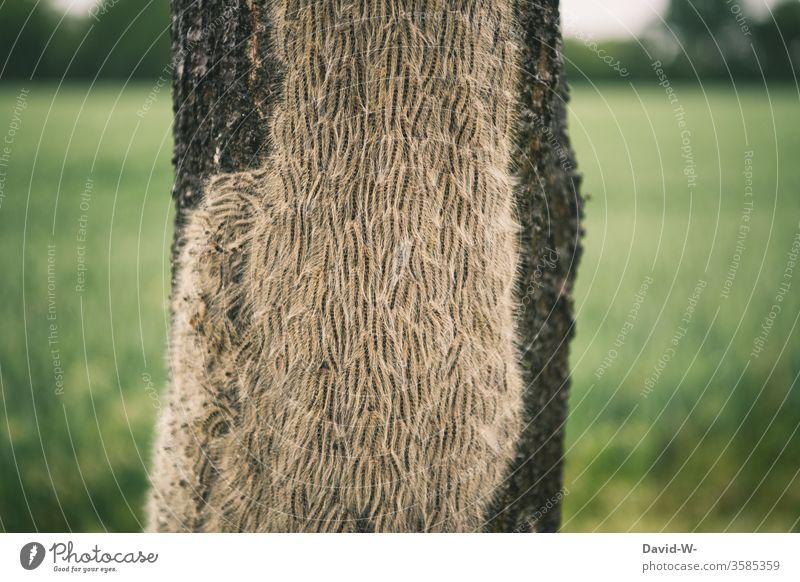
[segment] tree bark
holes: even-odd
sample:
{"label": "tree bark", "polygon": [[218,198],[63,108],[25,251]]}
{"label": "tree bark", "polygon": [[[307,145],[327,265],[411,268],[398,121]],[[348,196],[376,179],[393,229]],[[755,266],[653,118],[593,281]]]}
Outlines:
{"label": "tree bark", "polygon": [[574,334],[573,287],[581,252],[583,201],[575,160],[567,132],[568,87],[564,76],[558,0],[548,0],[543,2],[521,2],[520,16],[524,39],[521,58],[520,111],[515,160],[518,172],[517,209],[522,228],[518,290],[520,305],[517,316],[517,333],[520,344],[525,396],[524,428],[513,470],[489,520],[489,530],[501,532],[556,532],[560,526],[562,501],[569,491],[563,487],[564,437],[570,383],[569,344]]}
{"label": "tree bark", "polygon": [[[520,76],[518,94],[519,111],[513,163],[519,181],[515,189],[516,214],[521,227],[517,292],[520,305],[515,314],[524,392],[523,429],[510,470],[485,517],[485,531],[557,531],[560,521],[561,501],[566,492],[562,485],[563,441],[569,383],[568,346],[573,333],[572,288],[580,251],[582,201],[572,152],[566,131],[567,89],[562,72],[558,0],[520,3],[516,10],[522,35],[519,54]],[[258,170],[270,154],[268,123],[280,95],[284,73],[278,60],[271,57],[274,34],[269,20],[269,0],[232,0],[229,5],[191,0],[172,0],[174,147],[176,223],[173,251],[173,290],[184,243],[187,219],[203,198],[205,183],[216,174]],[[201,529],[200,525],[188,523],[181,529]],[[153,529],[176,529],[154,524]]]}

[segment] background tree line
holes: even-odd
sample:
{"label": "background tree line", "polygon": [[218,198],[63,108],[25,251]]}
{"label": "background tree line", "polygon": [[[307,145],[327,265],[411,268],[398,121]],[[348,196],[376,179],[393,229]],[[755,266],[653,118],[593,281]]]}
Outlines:
{"label": "background tree line", "polygon": [[656,21],[637,39],[599,42],[584,34],[577,28],[565,31],[568,36],[565,45],[566,66],[571,82],[618,77],[630,79],[653,79],[653,61],[660,61],[669,79],[699,79],[703,81],[760,80],[793,80],[800,61],[800,3],[796,0],[783,0],[764,15],[757,16],[743,2],[735,0],[672,0],[663,21]]}
{"label": "background tree line", "polygon": [[[800,59],[800,1],[785,0],[763,15],[757,15],[737,0],[672,0],[663,22],[655,22],[639,39],[598,41],[567,24],[565,49],[570,81],[614,79],[652,79],[652,61],[661,60],[670,79],[731,80],[760,80],[762,73],[769,80],[791,80]],[[0,54],[3,58],[0,78],[65,79],[100,79],[157,78],[167,69],[169,60],[169,8],[167,0],[150,0],[145,3],[128,0],[96,0],[84,15],[65,13],[46,0],[15,0],[3,4],[0,10]]]}

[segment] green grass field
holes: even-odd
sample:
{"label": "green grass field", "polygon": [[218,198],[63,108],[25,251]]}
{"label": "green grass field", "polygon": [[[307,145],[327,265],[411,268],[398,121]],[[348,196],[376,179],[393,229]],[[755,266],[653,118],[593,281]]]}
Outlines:
{"label": "green grass field", "polygon": [[[573,386],[568,426],[564,528],[570,531],[670,530],[797,531],[800,512],[800,414],[798,318],[800,275],[789,254],[800,230],[800,137],[795,88],[675,87],[678,102],[670,105],[662,88],[653,86],[577,86],[572,93],[571,131],[585,180],[587,233],[576,298],[578,334],[572,346]],[[153,425],[164,388],[172,217],[170,102],[166,91],[139,117],[150,87],[32,85],[22,107],[16,98],[22,86],[0,87],[0,200],[0,267],[3,272],[0,347],[0,530],[127,531],[141,529]],[[752,357],[754,341],[761,337],[762,352]],[[683,106],[683,128],[673,108]]]}

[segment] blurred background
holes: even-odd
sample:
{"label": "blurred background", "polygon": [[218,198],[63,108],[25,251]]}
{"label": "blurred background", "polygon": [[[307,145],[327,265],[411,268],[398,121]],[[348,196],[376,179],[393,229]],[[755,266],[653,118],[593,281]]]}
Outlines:
{"label": "blurred background", "polygon": [[[800,531],[800,336],[797,325],[800,314],[800,94],[797,77],[800,60],[800,3],[796,0],[563,0],[564,54],[572,91],[570,130],[587,193],[585,251],[577,278],[577,335],[572,347],[573,382],[568,426],[563,523],[566,531]],[[0,531],[128,531],[141,529],[153,427],[164,389],[170,244],[172,240],[169,15],[167,0],[0,0],[0,446]]]}

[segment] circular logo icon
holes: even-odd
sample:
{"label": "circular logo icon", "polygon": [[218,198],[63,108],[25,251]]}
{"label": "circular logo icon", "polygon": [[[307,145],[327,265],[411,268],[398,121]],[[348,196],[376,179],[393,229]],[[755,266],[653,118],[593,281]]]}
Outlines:
{"label": "circular logo icon", "polygon": [[23,546],[20,552],[20,562],[23,568],[27,570],[32,570],[41,565],[45,557],[45,549],[43,545],[37,542],[30,542]]}

